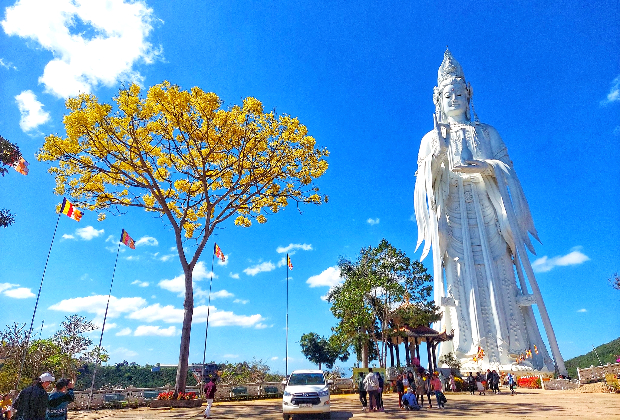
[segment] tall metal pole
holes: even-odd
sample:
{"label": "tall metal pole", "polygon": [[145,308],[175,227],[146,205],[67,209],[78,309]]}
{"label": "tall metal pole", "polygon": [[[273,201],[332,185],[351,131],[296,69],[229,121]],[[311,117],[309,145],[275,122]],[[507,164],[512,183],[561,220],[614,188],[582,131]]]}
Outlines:
{"label": "tall metal pole", "polygon": [[288,340],[289,320],[288,310],[289,300],[288,302],[289,296],[288,278],[289,266],[288,264],[289,258],[287,253],[286,264],[287,269],[286,288],[286,338],[285,361],[285,377],[288,377]]}
{"label": "tall metal pole", "polygon": [[19,389],[19,383],[21,379],[22,371],[24,363],[28,349],[33,328],[35,318],[40,297],[44,279],[51,252],[60,218],[63,213],[61,211],[58,216],[53,235],[52,239],[45,264],[34,308],[30,326],[29,331],[26,337],[26,341],[23,355],[22,356],[18,373],[17,381],[15,385],[15,389]]}
{"label": "tall metal pole", "polygon": [[[118,244],[116,257],[114,266],[113,273],[110,285],[108,298],[104,315],[100,337],[98,349],[98,356],[100,355],[101,350],[102,342],[109,306],[115,273],[117,265],[120,248],[122,241],[122,237]],[[101,363],[101,359],[98,357],[98,359],[94,366],[92,379],[88,402],[87,405],[87,410],[90,410],[94,388],[97,370],[98,365]]]}
{"label": "tall metal pole", "polygon": [[[204,375],[206,356],[206,350],[208,334],[209,319],[210,311],[210,303],[214,268],[215,248],[214,250],[212,260],[212,264],[210,284],[209,290],[207,316],[206,325],[205,338],[203,354],[202,368],[201,373],[201,378],[202,384],[204,387]],[[203,387],[201,387],[200,394],[202,395],[203,391]]]}

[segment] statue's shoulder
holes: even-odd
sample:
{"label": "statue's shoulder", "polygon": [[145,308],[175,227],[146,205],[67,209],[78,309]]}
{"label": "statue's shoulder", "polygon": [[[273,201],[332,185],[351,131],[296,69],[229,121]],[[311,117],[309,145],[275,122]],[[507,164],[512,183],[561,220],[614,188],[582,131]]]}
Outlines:
{"label": "statue's shoulder", "polygon": [[422,157],[432,153],[433,149],[433,144],[437,142],[437,134],[436,130],[431,130],[423,136],[421,141],[419,153],[420,157]]}
{"label": "statue's shoulder", "polygon": [[494,152],[498,151],[505,147],[504,143],[498,131],[492,126],[488,124],[482,123],[478,123],[478,127],[485,133],[489,140]]}

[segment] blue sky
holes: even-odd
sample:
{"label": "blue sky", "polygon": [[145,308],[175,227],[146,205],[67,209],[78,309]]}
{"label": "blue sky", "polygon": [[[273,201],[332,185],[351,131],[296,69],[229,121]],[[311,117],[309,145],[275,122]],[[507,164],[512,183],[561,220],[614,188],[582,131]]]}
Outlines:
{"label": "blue sky", "polygon": [[[400,2],[310,2],[238,1],[190,2],[110,0],[100,10],[87,1],[27,0],[2,2],[0,40],[0,134],[18,145],[31,167],[28,177],[12,171],[0,180],[0,207],[12,209],[17,223],[0,231],[0,324],[29,323],[57,218],[53,208],[63,199],[53,194],[54,179],[34,156],[48,134],[63,134],[64,98],[87,90],[109,103],[121,85],[135,81],[146,87],[168,80],[186,89],[196,86],[217,93],[229,106],[253,95],[268,109],[298,117],[321,146],[330,149],[329,170],[317,183],[331,201],[321,206],[292,207],[249,229],[224,224],[209,242],[209,251],[216,241],[228,258],[214,267],[207,359],[219,362],[263,359],[276,371],[284,373],[286,286],[285,254],[290,253],[294,268],[289,277],[289,369],[312,367],[299,350],[298,339],[307,331],[327,335],[336,322],[322,297],[339,280],[336,264],[340,256],[355,259],[361,247],[378,244],[383,237],[415,259],[420,257],[412,204],[419,139],[432,128],[432,92],[446,45],[460,62],[474,90],[474,104],[481,121],[496,127],[506,143],[529,202],[541,241],[531,259],[563,356],[568,359],[620,336],[620,295],[606,280],[620,268],[619,242],[620,76],[617,1],[575,1],[568,8],[557,2]],[[181,271],[170,227],[149,213],[132,209],[97,223],[96,214],[86,211],[80,223],[62,216],[52,248],[35,322],[36,333],[50,337],[66,316],[76,313],[101,322],[122,228],[138,242],[135,250],[121,247],[104,341],[113,362],[177,363],[182,315]],[[211,252],[204,252],[194,277],[196,296],[190,362],[202,361],[211,263]],[[423,262],[431,269],[430,256]]]}

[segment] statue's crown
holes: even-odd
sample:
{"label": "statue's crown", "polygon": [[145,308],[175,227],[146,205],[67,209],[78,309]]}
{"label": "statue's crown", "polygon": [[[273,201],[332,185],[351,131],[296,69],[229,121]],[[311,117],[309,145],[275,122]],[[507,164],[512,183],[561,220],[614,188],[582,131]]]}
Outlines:
{"label": "statue's crown", "polygon": [[443,62],[439,68],[438,73],[438,77],[437,86],[440,87],[445,82],[449,80],[458,79],[462,79],[463,83],[465,80],[464,73],[461,66],[458,62],[452,55],[448,48],[447,48],[444,54]]}

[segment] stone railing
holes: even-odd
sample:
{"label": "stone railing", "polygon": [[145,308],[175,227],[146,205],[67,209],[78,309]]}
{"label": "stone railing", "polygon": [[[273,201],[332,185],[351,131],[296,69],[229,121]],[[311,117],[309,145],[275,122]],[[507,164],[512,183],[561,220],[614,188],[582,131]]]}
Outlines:
{"label": "stone railing", "polygon": [[608,364],[604,366],[592,366],[589,368],[577,369],[579,380],[581,384],[586,384],[588,383],[605,381],[605,374],[611,374],[620,375],[620,363],[616,363],[614,364]]}
{"label": "stone railing", "polygon": [[580,385],[578,380],[558,379],[551,379],[551,380],[543,382],[543,386],[545,390],[560,390],[575,389],[579,387]]}
{"label": "stone railing", "polygon": [[[173,391],[175,387],[143,388],[139,388],[130,387],[123,389],[118,389],[98,390],[93,392],[90,404],[90,408],[97,409],[109,407],[111,408],[134,407],[148,405],[152,400],[156,400],[160,393]],[[281,396],[283,392],[283,385],[279,382],[265,382],[261,383],[252,383],[236,385],[218,384],[214,399],[217,401],[227,401],[236,398],[232,388],[241,387],[247,389],[247,394],[246,398],[253,399]],[[75,391],[75,401],[69,405],[69,409],[76,410],[86,409],[89,405],[90,391]],[[194,392],[199,395],[201,390],[196,387],[188,387],[185,392]],[[276,393],[272,392],[277,389]]]}

